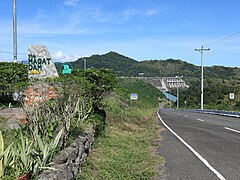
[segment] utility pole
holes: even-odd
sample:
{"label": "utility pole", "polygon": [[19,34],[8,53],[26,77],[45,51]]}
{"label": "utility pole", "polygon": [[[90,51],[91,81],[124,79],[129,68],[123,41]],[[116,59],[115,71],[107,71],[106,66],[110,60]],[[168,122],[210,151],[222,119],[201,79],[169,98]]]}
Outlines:
{"label": "utility pole", "polygon": [[179,82],[183,76],[175,76],[175,77],[177,81],[176,88],[177,86],[177,109],[179,109],[179,90],[180,82]]}
{"label": "utility pole", "polygon": [[177,83],[177,109],[179,109],[179,88]]}
{"label": "utility pole", "polygon": [[210,49],[211,48],[206,48],[204,49],[202,45],[201,49],[195,49],[195,51],[199,51],[201,54],[201,110],[203,110],[204,106],[203,108],[204,100],[204,91],[203,93],[204,89],[203,87],[204,85],[203,81],[204,83],[203,69],[203,52],[205,51],[209,51]]}
{"label": "utility pole", "polygon": [[[171,99],[169,99],[170,101],[170,109],[171,107]],[[171,93],[171,91],[169,90],[170,95]]]}
{"label": "utility pole", "polygon": [[17,60],[17,24],[16,20],[17,22],[16,17],[16,0],[13,0],[13,60],[16,64]]}
{"label": "utility pole", "polygon": [[86,59],[83,59],[84,63],[84,70],[85,72],[87,68]]}
{"label": "utility pole", "polygon": [[[86,88],[86,75],[85,75],[87,67],[87,63],[85,58],[83,59],[84,63],[84,85]],[[85,93],[84,91],[83,105],[83,110],[85,113]]]}

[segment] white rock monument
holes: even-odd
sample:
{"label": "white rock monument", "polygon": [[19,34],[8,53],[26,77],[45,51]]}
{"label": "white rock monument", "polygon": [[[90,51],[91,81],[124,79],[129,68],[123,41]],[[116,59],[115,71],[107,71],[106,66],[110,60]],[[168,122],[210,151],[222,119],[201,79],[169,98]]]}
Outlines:
{"label": "white rock monument", "polygon": [[46,46],[34,45],[32,45],[28,47],[28,74],[29,78],[41,78],[54,77],[58,77],[58,73],[55,66],[50,54]]}

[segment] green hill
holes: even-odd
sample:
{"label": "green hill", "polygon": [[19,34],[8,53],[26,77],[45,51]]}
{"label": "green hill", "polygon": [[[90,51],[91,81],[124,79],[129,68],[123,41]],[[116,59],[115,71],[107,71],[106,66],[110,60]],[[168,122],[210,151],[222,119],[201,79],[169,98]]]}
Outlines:
{"label": "green hill", "polygon": [[137,74],[138,74],[139,71],[143,72],[145,76],[158,76],[163,77],[180,75],[183,76],[196,76],[199,71],[200,73],[200,69],[198,67],[184,61],[171,59],[167,59],[169,60],[148,60],[140,62],[131,69],[131,71],[130,71],[132,75]]}
{"label": "green hill", "polygon": [[[82,59],[86,59],[87,68],[106,68],[114,70],[118,75],[126,75],[126,72],[128,72],[130,68],[136,64],[138,64],[139,63],[135,60],[119,54],[115,52],[110,52],[103,55],[93,55],[89,57],[81,58],[73,62],[69,62],[71,63],[74,69],[83,69],[84,67],[84,60]],[[58,64],[56,65],[57,69],[60,69],[61,64]]]}
{"label": "green hill", "polygon": [[[195,77],[199,78],[201,74],[201,70],[200,66],[196,66],[185,61],[181,60],[168,59],[166,60],[152,60],[138,61],[122,55],[115,52],[111,52],[101,55],[93,55],[89,57],[81,58],[71,63],[74,69],[83,69],[84,65],[83,59],[86,59],[87,64],[87,68],[106,68],[114,70],[118,76],[137,76],[141,73],[144,73],[144,76],[161,76],[159,77],[174,76]],[[235,80],[240,81],[240,68],[234,67],[214,66],[209,67],[204,67],[204,76],[208,78],[213,78],[229,80]],[[55,65],[60,70],[61,65],[59,63]]]}

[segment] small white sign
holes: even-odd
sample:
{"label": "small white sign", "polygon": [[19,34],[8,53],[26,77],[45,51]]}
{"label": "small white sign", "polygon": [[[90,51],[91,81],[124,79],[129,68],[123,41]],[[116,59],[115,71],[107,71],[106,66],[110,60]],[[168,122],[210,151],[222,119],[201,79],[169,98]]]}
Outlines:
{"label": "small white sign", "polygon": [[233,93],[229,93],[229,98],[230,100],[234,100],[235,96],[235,94]]}
{"label": "small white sign", "polygon": [[136,93],[131,93],[130,96],[130,100],[138,100],[138,94]]}

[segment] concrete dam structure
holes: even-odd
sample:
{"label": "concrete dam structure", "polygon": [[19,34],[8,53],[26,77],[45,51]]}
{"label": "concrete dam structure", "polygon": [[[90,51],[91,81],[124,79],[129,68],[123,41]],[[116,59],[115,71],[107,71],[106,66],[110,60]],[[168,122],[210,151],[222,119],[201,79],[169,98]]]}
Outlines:
{"label": "concrete dam structure", "polygon": [[138,77],[138,79],[142,80],[147,83],[151,84],[157,88],[162,91],[170,91],[171,89],[175,89],[177,88],[182,89],[189,88],[189,87],[181,77]]}

